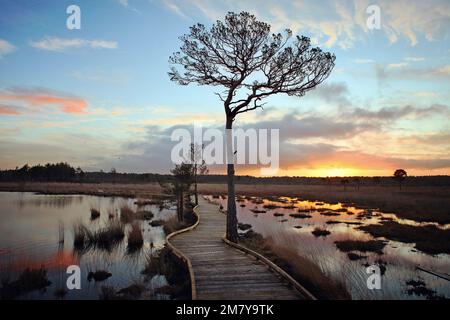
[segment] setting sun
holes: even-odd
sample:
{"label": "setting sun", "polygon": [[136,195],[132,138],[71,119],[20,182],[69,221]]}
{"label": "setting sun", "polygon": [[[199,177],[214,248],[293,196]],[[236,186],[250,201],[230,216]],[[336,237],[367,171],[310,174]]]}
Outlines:
{"label": "setting sun", "polygon": [[352,176],[356,176],[358,175],[358,171],[357,169],[347,168],[322,168],[315,171],[317,172],[317,176],[322,177],[333,177]]}

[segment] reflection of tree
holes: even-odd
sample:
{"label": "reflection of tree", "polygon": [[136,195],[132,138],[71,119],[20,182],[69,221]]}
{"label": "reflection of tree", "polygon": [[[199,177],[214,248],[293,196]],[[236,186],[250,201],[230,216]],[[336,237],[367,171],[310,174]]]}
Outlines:
{"label": "reflection of tree", "polygon": [[27,206],[47,207],[52,208],[62,209],[66,207],[70,206],[75,203],[81,203],[83,199],[83,196],[67,196],[59,195],[55,196],[51,195],[32,195],[31,198],[27,197],[18,199],[18,204],[20,208]]}
{"label": "reflection of tree", "polygon": [[191,143],[190,154],[190,159],[191,163],[193,166],[192,170],[193,170],[194,195],[195,199],[195,205],[198,205],[198,191],[197,189],[198,177],[199,173],[201,175],[207,174],[209,171],[206,164],[205,160],[203,159],[203,155],[204,145],[201,145],[201,146],[197,144]]}

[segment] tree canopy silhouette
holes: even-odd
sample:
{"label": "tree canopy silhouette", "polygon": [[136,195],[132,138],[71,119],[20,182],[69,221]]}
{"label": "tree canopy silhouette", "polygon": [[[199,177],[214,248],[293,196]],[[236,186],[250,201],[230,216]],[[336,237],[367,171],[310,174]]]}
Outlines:
{"label": "tree canopy silhouette", "polygon": [[[179,52],[174,53],[169,60],[172,65],[169,74],[171,80],[185,86],[192,83],[221,87],[221,91],[216,93],[223,104],[226,116],[226,129],[232,129],[232,125],[237,115],[262,107],[262,100],[272,95],[283,93],[288,95],[301,97],[326,79],[334,66],[335,56],[316,47],[312,47],[309,38],[302,36],[292,37],[292,32],[286,28],[284,33],[271,33],[269,24],[257,20],[255,16],[246,12],[237,13],[229,12],[223,21],[218,21],[208,30],[202,23],[192,26],[189,33],[180,37],[182,44]],[[227,239],[237,242],[237,226],[234,184],[234,163],[228,159],[227,169],[228,186]],[[227,138],[228,148],[233,147]]]}
{"label": "tree canopy silhouette", "polygon": [[399,185],[400,190],[401,188],[402,182],[406,179],[407,175],[407,172],[403,169],[396,169],[393,175],[394,179],[398,181]]}

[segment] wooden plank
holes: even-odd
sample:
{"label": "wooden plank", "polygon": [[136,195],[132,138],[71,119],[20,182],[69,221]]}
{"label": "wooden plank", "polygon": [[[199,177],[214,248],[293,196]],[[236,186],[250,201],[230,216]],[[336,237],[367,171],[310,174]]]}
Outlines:
{"label": "wooden plank", "polygon": [[220,212],[218,207],[200,198],[197,213],[201,218],[196,228],[184,233],[178,234],[171,239],[171,243],[190,261],[195,279],[197,299],[219,299],[223,300],[232,299],[304,299],[305,297],[292,287],[287,285],[286,280],[271,271],[263,264],[253,257],[225,244],[221,239],[225,231],[226,216]]}

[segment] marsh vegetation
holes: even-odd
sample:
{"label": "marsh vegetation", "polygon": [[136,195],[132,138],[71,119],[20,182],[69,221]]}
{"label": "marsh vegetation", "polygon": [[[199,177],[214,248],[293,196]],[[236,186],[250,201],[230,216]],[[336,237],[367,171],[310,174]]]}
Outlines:
{"label": "marsh vegetation", "polygon": [[[317,201],[309,201],[301,197],[267,196],[269,197],[239,195],[239,203],[246,205],[237,209],[242,243],[268,256],[293,275],[305,286],[320,297],[329,298],[376,299],[427,299],[450,296],[450,282],[416,268],[419,266],[443,275],[450,270],[450,257],[448,250],[450,225],[436,222],[419,222],[391,213],[386,213],[375,207],[361,206],[352,203]],[[366,268],[373,265],[378,266],[382,277],[382,290],[369,290],[366,285],[367,276]],[[413,278],[421,278],[426,289],[432,290],[434,294],[415,294],[415,289],[405,283]],[[222,195],[218,197],[208,196],[211,201],[222,205],[226,211],[226,197]],[[333,289],[327,288],[327,283],[334,283]],[[327,296],[321,291],[336,292]]]}
{"label": "marsh vegetation", "polygon": [[[186,209],[184,223],[178,223],[175,203],[161,198],[140,198],[138,205],[136,199],[77,195],[39,195],[28,193],[0,193],[1,216],[11,222],[8,226],[0,225],[0,257],[1,295],[3,299],[170,299],[187,297],[185,289],[178,289],[184,286],[173,274],[163,274],[169,269],[185,271],[164,265],[164,263],[179,263],[168,258],[159,259],[160,252],[165,250],[165,235],[187,225],[193,221],[189,210]],[[66,268],[70,265],[79,265],[81,269],[81,290],[66,290]],[[159,269],[151,274],[143,273],[152,258],[154,263],[159,260]],[[16,237],[7,237],[6,228],[14,228]],[[177,277],[184,277],[181,273]]]}

